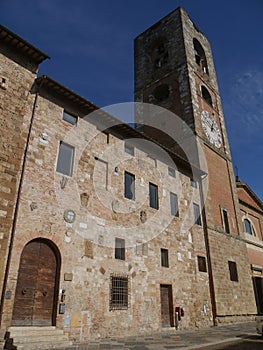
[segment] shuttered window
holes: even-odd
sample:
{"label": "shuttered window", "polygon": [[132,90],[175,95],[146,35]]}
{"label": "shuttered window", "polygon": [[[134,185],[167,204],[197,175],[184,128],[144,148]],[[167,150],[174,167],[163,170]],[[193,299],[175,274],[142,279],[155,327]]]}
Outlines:
{"label": "shuttered window", "polygon": [[65,175],[72,176],[73,167],[74,155],[74,147],[71,146],[61,141],[59,147],[59,152],[58,156],[57,163],[56,171]]}
{"label": "shuttered window", "polygon": [[158,186],[155,185],[151,183],[149,183],[149,203],[151,208],[157,209],[159,208],[158,199]]}
{"label": "shuttered window", "polygon": [[132,174],[128,172],[125,172],[124,177],[124,194],[125,198],[133,200],[135,200],[135,175]]}

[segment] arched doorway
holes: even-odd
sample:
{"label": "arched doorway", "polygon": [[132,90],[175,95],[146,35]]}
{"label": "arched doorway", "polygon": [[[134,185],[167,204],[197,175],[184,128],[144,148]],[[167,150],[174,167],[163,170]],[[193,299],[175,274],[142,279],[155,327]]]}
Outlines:
{"label": "arched doorway", "polygon": [[24,248],[21,255],[15,297],[12,320],[12,325],[22,326],[31,325],[44,326],[55,325],[58,292],[60,265],[60,254],[56,246],[51,241],[44,239],[36,239],[29,242]]}

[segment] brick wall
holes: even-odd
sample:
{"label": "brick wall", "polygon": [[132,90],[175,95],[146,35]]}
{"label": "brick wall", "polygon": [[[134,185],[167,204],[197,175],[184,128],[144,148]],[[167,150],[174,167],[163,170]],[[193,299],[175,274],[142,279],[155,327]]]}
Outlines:
{"label": "brick wall", "polygon": [[34,97],[30,93],[36,74],[36,65],[21,57],[19,53],[15,53],[6,48],[3,43],[0,50],[0,82],[6,81],[0,86],[0,147],[1,151],[0,160],[0,196],[1,200],[0,205],[0,290],[2,290],[2,286],[10,236],[13,222],[14,210],[17,197],[17,192],[21,171],[22,162],[32,109]]}

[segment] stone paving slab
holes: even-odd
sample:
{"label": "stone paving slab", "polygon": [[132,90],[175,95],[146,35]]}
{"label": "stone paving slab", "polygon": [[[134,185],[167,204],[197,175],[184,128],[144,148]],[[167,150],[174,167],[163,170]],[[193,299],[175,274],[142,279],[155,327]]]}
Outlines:
{"label": "stone paving slab", "polygon": [[[144,336],[140,336],[123,338],[112,338],[93,340],[85,344],[76,345],[69,348],[65,348],[64,350],[103,350],[107,349],[114,350],[126,349],[133,350],[193,350],[206,346],[208,347],[217,344],[231,343],[240,341],[243,338],[250,335],[256,335],[256,329],[255,322],[248,322],[244,323],[225,325],[221,325],[214,327],[210,327],[191,330],[180,330],[170,329],[161,333],[148,334]],[[61,349],[51,349],[54,350],[63,350]]]}

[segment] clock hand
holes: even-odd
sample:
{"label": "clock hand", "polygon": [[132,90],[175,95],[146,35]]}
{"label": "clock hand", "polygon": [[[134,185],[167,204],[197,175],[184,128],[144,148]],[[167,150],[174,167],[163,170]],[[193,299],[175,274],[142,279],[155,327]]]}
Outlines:
{"label": "clock hand", "polygon": [[215,131],[214,130],[214,122],[212,122],[211,128],[211,132]]}

